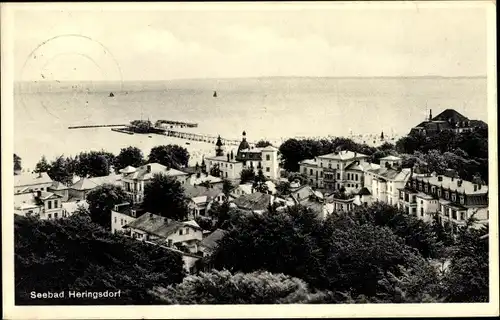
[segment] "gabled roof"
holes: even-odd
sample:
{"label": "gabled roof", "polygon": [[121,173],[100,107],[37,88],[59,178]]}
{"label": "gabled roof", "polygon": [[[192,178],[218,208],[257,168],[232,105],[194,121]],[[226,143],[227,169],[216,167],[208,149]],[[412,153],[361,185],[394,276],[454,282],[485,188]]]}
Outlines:
{"label": "gabled roof", "polygon": [[364,154],[354,152],[350,151],[338,151],[340,152],[335,152],[319,156],[318,157],[318,158],[335,160],[339,160],[343,161],[361,158],[367,158],[368,156]]}
{"label": "gabled roof", "polygon": [[107,176],[87,178],[82,178],[75,183],[70,187],[70,189],[83,191],[84,190],[90,190],[95,188],[104,184],[116,184],[121,180],[121,176],[119,175],[113,174]]}
{"label": "gabled roof", "polygon": [[432,119],[434,121],[438,120],[443,121],[448,121],[449,118],[455,122],[457,122],[468,121],[469,119],[453,109],[446,109]]}
{"label": "gabled roof", "polygon": [[407,168],[402,169],[401,171],[391,168],[385,168],[379,167],[381,168],[377,169],[368,170],[369,172],[374,174],[384,179],[385,179],[393,181],[403,181],[410,176],[411,172],[411,170]]}
{"label": "gabled roof", "polygon": [[136,168],[132,166],[127,166],[127,167],[120,170],[118,171],[121,173],[127,174],[132,173],[136,171]]}
{"label": "gabled roof", "polygon": [[40,184],[53,183],[53,181],[46,172],[41,172],[43,173],[23,173],[19,175],[15,175],[14,178],[14,186],[17,187],[36,185]]}
{"label": "gabled roof", "polygon": [[146,213],[141,216],[135,220],[124,226],[124,228],[132,228],[136,229],[161,237],[167,237],[176,232],[179,228],[188,226],[194,229],[202,229],[200,228],[188,223],[171,220],[161,216],[148,213]]}
{"label": "gabled roof", "polygon": [[221,229],[217,229],[204,239],[201,241],[200,246],[203,246],[210,249],[214,249],[216,248],[218,244],[217,242],[221,240],[227,233],[227,231]]}
{"label": "gabled roof", "polygon": [[[41,191],[40,194],[40,200],[47,200],[53,198],[61,198],[62,196],[55,194],[51,192]],[[35,196],[38,196],[36,195],[38,194],[34,193]]]}
{"label": "gabled roof", "polygon": [[54,181],[52,185],[52,186],[48,187],[52,190],[59,191],[63,190],[67,190],[69,187],[60,182],[56,181]]}
{"label": "gabled roof", "polygon": [[261,151],[278,151],[279,149],[271,145],[269,145],[261,149]]}
{"label": "gabled roof", "polygon": [[[123,173],[124,178],[132,180],[148,180],[152,178],[155,174],[162,173],[168,176],[176,177],[177,176],[185,176],[189,174],[175,169],[167,169],[167,167],[158,163],[150,163],[139,167],[133,172],[129,173]],[[150,169],[148,173],[148,168]]]}
{"label": "gabled roof", "polygon": [[[455,190],[460,193],[473,194],[483,194],[487,193],[489,189],[487,185],[482,185],[480,189],[476,188],[474,191],[474,183],[470,181],[463,180],[455,178],[452,181],[452,178],[445,176],[428,176],[422,175],[415,178],[418,180],[428,182],[432,185],[445,188],[448,188],[452,190]],[[443,181],[439,181],[439,177],[441,177]],[[458,186],[459,181],[461,181],[461,185]]]}
{"label": "gabled roof", "polygon": [[186,186],[184,189],[184,193],[187,197],[191,199],[195,198],[202,197],[212,198],[217,196],[223,192],[222,189],[217,186],[214,186],[210,188],[208,188],[201,186]]}
{"label": "gabled roof", "polygon": [[368,171],[374,169],[379,169],[380,167],[380,165],[368,162],[359,163],[359,164],[356,162],[354,162],[346,166],[345,170],[351,170],[364,171]]}
{"label": "gabled roof", "polygon": [[400,157],[398,157],[390,155],[385,157],[384,157],[379,160],[397,161],[402,160]]}
{"label": "gabled roof", "polygon": [[371,195],[371,192],[365,187],[361,188],[357,193],[357,194],[362,196],[367,195]]}
{"label": "gabled roof", "polygon": [[258,192],[253,192],[255,193],[240,196],[240,197],[236,198],[233,202],[237,207],[241,209],[257,211],[258,210],[267,210],[271,202],[271,195]]}

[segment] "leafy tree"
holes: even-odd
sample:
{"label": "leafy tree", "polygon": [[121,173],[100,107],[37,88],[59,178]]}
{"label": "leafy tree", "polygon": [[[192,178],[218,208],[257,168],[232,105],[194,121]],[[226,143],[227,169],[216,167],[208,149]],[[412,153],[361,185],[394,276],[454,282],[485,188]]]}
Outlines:
{"label": "leafy tree", "polygon": [[223,180],[222,190],[225,196],[228,197],[229,197],[230,192],[232,191],[234,187],[230,181],[226,179]]}
{"label": "leafy tree", "polygon": [[184,189],[179,181],[172,177],[162,174],[155,174],[149,183],[145,186],[144,195],[143,207],[146,211],[166,217],[176,220],[185,220],[188,215],[187,199],[184,193]]}
{"label": "leafy tree", "polygon": [[105,176],[110,174],[110,170],[114,160],[114,154],[104,151],[91,151],[89,152],[81,152],[76,158],[76,163],[75,174],[81,177],[94,177]]}
{"label": "leafy tree", "polygon": [[50,169],[50,165],[47,160],[45,156],[42,156],[41,160],[36,164],[34,172],[37,173],[48,172]]}
{"label": "leafy tree", "polygon": [[253,183],[253,188],[258,192],[264,193],[268,193],[269,191],[269,189],[266,183],[267,179],[264,175],[262,169],[259,169],[257,175],[255,175]]}
{"label": "leafy tree", "polygon": [[51,164],[48,173],[50,177],[54,180],[62,183],[68,186],[72,182],[73,178],[73,173],[67,159],[62,155],[55,159]]}
{"label": "leafy tree", "polygon": [[121,204],[129,200],[129,198],[120,186],[109,184],[103,184],[90,191],[87,195],[86,199],[89,205],[90,216],[93,222],[98,224],[107,229],[111,229],[111,211],[115,205]]}
{"label": "leafy tree", "polygon": [[14,172],[19,171],[23,170],[22,169],[21,160],[22,160],[18,155],[14,153],[13,159],[14,163]]}
{"label": "leafy tree", "polygon": [[195,218],[196,223],[204,230],[213,231],[216,229],[213,221],[211,218],[203,216],[199,216]]}
{"label": "leafy tree", "polygon": [[230,216],[230,206],[228,201],[226,201],[222,203],[222,204],[218,202],[213,202],[207,212],[208,216],[212,218],[215,218],[216,222],[215,226],[217,227],[215,228],[223,228],[224,225],[227,220],[229,220]]}
{"label": "leafy tree", "polygon": [[138,167],[144,164],[144,157],[142,152],[139,148],[130,146],[126,148],[122,148],[119,154],[115,157],[114,162],[114,168],[116,172],[128,166]]}
{"label": "leafy tree", "polygon": [[288,176],[288,180],[289,182],[293,182],[296,180],[298,180],[300,184],[300,185],[304,185],[308,183],[308,177],[304,173],[300,173],[294,172],[296,173],[290,173]]}
{"label": "leafy tree", "polygon": [[489,302],[489,253],[488,238],[483,236],[488,234],[488,229],[475,229],[468,226],[459,231],[457,242],[452,254],[449,268],[443,280],[442,294],[446,297],[447,302]]}
{"label": "leafy tree", "polygon": [[213,165],[215,166],[211,166],[209,174],[215,177],[221,177],[221,171],[218,165]]}
{"label": "leafy tree", "polygon": [[[43,220],[15,216],[14,222],[15,232],[14,247],[15,253],[15,304],[26,305],[40,304],[51,305],[67,304],[71,305],[120,304],[147,304],[160,303],[159,299],[147,292],[155,286],[167,286],[181,282],[184,275],[182,257],[177,253],[125,237],[112,234],[82,215],[74,215],[69,218],[57,220]],[[120,298],[81,299],[68,297],[67,290],[103,292],[107,290],[113,292],[121,290]],[[39,299],[33,300],[30,296],[30,292],[59,292],[66,291],[66,299]]]}
{"label": "leafy tree", "polygon": [[178,169],[187,166],[189,161],[190,155],[186,149],[177,145],[160,145],[162,146],[157,146],[151,149],[148,159],[148,163],[159,163],[170,168]]}
{"label": "leafy tree", "polygon": [[268,146],[272,146],[272,145],[269,141],[265,140],[261,140],[257,142],[256,145],[257,148],[264,148]]}
{"label": "leafy tree", "polygon": [[324,299],[329,293],[319,292],[312,292],[304,281],[288,276],[281,274],[274,274],[264,271],[249,273],[238,273],[232,274],[228,270],[217,271],[215,270],[210,272],[188,277],[180,284],[166,288],[155,288],[152,292],[155,294],[167,304],[279,304],[302,303],[312,303],[316,301]]}
{"label": "leafy tree", "polygon": [[240,183],[242,184],[253,181],[255,177],[255,174],[253,169],[251,168],[245,168],[241,171],[240,176]]}
{"label": "leafy tree", "polygon": [[287,195],[290,194],[291,190],[291,187],[290,182],[286,181],[282,181],[278,183],[276,187],[277,193],[283,196],[283,195]]}

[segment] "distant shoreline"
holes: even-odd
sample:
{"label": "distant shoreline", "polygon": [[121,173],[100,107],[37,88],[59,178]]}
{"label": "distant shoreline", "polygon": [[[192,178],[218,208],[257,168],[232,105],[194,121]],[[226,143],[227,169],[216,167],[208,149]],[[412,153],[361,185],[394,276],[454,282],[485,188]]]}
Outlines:
{"label": "distant shoreline", "polygon": [[198,81],[216,81],[247,80],[275,80],[298,79],[310,80],[311,79],[346,79],[350,80],[355,79],[361,80],[366,79],[483,79],[487,78],[487,75],[465,76],[449,76],[430,75],[426,76],[349,76],[330,76],[326,77],[302,76],[281,76],[247,77],[213,78],[181,78],[169,79],[147,80],[122,80],[124,81],[116,80],[81,80],[61,81],[41,79],[20,81],[18,80],[14,80],[14,84],[30,83],[34,82],[45,83],[114,83],[120,82],[125,83],[134,83],[141,82],[145,83],[157,82]]}

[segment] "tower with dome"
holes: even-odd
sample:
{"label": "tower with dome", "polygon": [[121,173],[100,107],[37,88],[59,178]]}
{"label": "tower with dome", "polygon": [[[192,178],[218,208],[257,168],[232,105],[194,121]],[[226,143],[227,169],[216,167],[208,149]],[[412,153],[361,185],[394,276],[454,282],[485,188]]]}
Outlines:
{"label": "tower with dome", "polygon": [[226,150],[226,154],[224,155],[223,145],[219,135],[219,137],[216,143],[215,156],[204,158],[207,162],[207,169],[210,173],[211,168],[216,167],[220,170],[221,178],[225,178],[231,180],[235,180],[240,178],[241,171],[246,168],[250,168],[254,170],[256,174],[260,169],[266,177],[272,180],[277,180],[279,177],[279,170],[278,149],[272,146],[268,146],[264,148],[258,148],[251,145],[247,140],[247,135],[245,130],[242,134],[242,139],[237,149]]}

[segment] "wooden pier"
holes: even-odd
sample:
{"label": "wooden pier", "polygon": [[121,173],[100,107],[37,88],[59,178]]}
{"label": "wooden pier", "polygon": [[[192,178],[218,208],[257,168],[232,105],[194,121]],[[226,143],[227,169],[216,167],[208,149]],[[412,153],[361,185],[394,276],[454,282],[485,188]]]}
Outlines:
{"label": "wooden pier", "polygon": [[129,134],[129,135],[133,135],[134,133],[128,130],[129,129],[119,128],[111,128],[111,131],[122,133]]}
{"label": "wooden pier", "polygon": [[106,124],[103,124],[99,125],[89,125],[73,126],[69,126],[68,129],[75,129],[92,128],[109,127],[123,127],[130,126],[127,124],[110,124],[104,125]]}
{"label": "wooden pier", "polygon": [[[207,143],[215,144],[218,138],[218,136],[209,135],[185,132],[176,131],[172,130],[166,130],[165,135],[178,138],[194,141],[206,142]],[[240,140],[230,139],[226,139],[221,137],[221,142],[225,145],[232,145],[237,146],[239,145],[241,141]]]}

